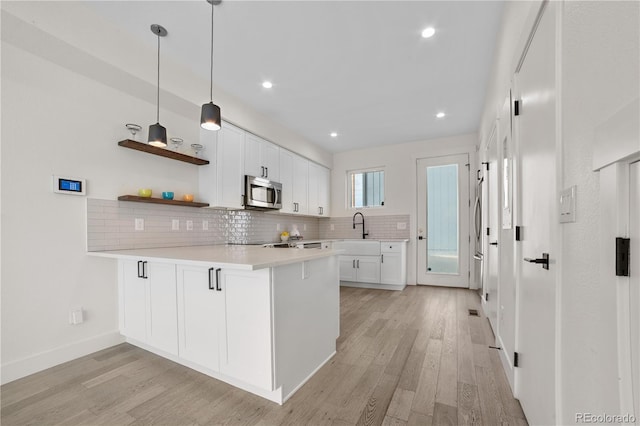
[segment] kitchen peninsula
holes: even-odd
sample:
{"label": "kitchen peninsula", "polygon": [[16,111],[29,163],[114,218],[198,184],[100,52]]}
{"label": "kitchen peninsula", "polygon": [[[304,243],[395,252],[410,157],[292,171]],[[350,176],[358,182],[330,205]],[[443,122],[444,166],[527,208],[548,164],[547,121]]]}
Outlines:
{"label": "kitchen peninsula", "polygon": [[339,334],[339,287],[337,251],[326,249],[277,249],[240,245],[201,246],[88,252],[93,256],[114,258],[118,260],[119,327],[127,342],[277,403],[282,404],[334,355]]}

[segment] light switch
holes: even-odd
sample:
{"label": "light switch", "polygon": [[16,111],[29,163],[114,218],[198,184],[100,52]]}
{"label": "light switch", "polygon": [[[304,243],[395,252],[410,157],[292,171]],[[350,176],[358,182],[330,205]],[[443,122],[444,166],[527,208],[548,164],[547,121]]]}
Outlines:
{"label": "light switch", "polygon": [[142,218],[135,218],[135,230],[138,231],[143,231],[144,229],[144,219]]}
{"label": "light switch", "polygon": [[334,224],[330,224],[330,229],[331,231],[335,231],[335,226]]}
{"label": "light switch", "polygon": [[397,222],[397,230],[405,230],[406,228],[406,222]]}
{"label": "light switch", "polygon": [[576,221],[576,198],[577,188],[575,185],[571,187],[560,192],[560,196],[559,198],[560,204],[560,223],[567,223]]}
{"label": "light switch", "polygon": [[172,219],[172,230],[174,231],[178,231],[179,229],[179,219]]}
{"label": "light switch", "polygon": [[186,223],[186,228],[188,231],[192,231],[193,229],[193,220],[187,220]]}
{"label": "light switch", "polygon": [[202,223],[202,229],[206,231],[207,230],[209,229],[208,222],[208,220],[203,220]]}

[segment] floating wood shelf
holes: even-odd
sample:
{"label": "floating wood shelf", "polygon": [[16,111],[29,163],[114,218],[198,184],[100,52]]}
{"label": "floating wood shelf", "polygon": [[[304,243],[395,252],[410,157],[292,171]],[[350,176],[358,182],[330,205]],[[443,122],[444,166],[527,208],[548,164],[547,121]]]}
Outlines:
{"label": "floating wood shelf", "polygon": [[126,201],[147,203],[160,204],[172,205],[192,207],[207,207],[210,205],[207,203],[194,202],[190,202],[179,200],[169,200],[161,198],[142,197],[133,195],[124,195],[118,197],[118,201]]}
{"label": "floating wood shelf", "polygon": [[118,142],[118,145],[124,147],[172,159],[198,165],[204,165],[209,164],[210,161],[187,155],[166,149],[135,141],[128,139]]}

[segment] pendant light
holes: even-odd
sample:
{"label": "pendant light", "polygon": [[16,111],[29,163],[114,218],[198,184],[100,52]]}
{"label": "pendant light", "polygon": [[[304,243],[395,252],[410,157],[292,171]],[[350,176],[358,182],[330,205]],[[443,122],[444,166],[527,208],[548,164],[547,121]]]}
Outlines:
{"label": "pendant light", "polygon": [[151,30],[157,37],[157,53],[158,57],[157,62],[157,123],[149,126],[148,139],[148,144],[158,147],[167,147],[167,135],[166,128],[159,124],[159,94],[160,90],[159,86],[160,80],[160,37],[164,37],[168,34],[166,29],[160,25],[156,24],[151,25]]}
{"label": "pendant light", "polygon": [[211,44],[210,67],[210,102],[202,105],[201,114],[201,127],[207,130],[218,131],[221,126],[221,116],[220,107],[214,104],[212,100],[213,98],[213,65],[214,31],[214,6],[221,3],[221,0],[205,0],[211,4]]}

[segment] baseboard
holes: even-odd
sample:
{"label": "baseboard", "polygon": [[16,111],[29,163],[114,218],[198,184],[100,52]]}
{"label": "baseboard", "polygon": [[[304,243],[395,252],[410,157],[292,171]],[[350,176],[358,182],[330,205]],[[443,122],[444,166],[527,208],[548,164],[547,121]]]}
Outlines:
{"label": "baseboard", "polygon": [[53,349],[1,365],[0,370],[0,383],[5,384],[24,377],[55,366],[124,342],[123,336],[116,330]]}
{"label": "baseboard", "polygon": [[389,290],[400,291],[404,290],[406,285],[396,285],[386,284],[370,283],[366,283],[346,281],[340,281],[340,286],[361,288],[376,289]]}

